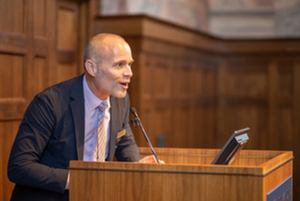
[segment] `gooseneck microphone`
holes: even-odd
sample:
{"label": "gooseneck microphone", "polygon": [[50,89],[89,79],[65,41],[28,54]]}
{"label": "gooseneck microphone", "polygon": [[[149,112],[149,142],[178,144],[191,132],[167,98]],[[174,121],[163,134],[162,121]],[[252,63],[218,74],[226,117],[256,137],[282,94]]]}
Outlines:
{"label": "gooseneck microphone", "polygon": [[157,162],[158,163],[160,163],[156,153],[144,129],[141,122],[136,110],[133,106],[130,110],[131,112],[135,117],[135,119],[131,119],[131,122],[133,126],[140,126],[141,129],[146,140],[146,141],[148,144],[153,154],[154,155]]}

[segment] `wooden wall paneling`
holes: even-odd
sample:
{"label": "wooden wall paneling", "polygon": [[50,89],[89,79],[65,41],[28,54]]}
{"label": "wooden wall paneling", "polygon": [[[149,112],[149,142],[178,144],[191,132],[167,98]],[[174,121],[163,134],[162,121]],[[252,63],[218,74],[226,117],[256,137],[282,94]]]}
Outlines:
{"label": "wooden wall paneling", "polygon": [[199,147],[200,141],[200,132],[197,132],[197,127],[200,123],[200,121],[197,117],[197,113],[200,107],[198,104],[199,94],[197,89],[199,89],[201,85],[199,78],[201,71],[198,62],[199,61],[196,55],[191,55],[187,62],[189,62],[190,68],[189,77],[190,93],[188,98],[189,98],[190,105],[189,110],[190,115],[189,118],[189,122],[188,126],[190,127],[189,130],[190,133],[187,133],[187,134],[189,138],[189,142],[188,147]]}
{"label": "wooden wall paneling", "polygon": [[201,131],[201,127],[203,120],[199,114],[201,113],[203,114],[201,111],[201,105],[200,101],[201,95],[201,90],[203,87],[202,78],[203,72],[201,68],[201,64],[200,60],[197,55],[196,57],[194,54],[192,61],[192,76],[191,74],[192,80],[192,90],[191,95],[192,93],[193,106],[192,113],[190,119],[192,123],[193,132],[189,134],[194,136],[193,144],[192,147],[204,147],[201,138],[206,136],[203,131],[202,133]]}
{"label": "wooden wall paneling", "polygon": [[28,65],[30,65],[31,54],[32,49],[29,47],[32,43],[31,36],[31,26],[27,23],[31,18],[30,13],[30,4],[28,1],[14,0],[10,1],[0,0],[0,87],[0,145],[1,149],[0,156],[0,169],[1,173],[0,182],[0,200],[9,200],[14,184],[10,183],[7,177],[7,163],[12,143],[14,139],[16,131],[25,110],[27,103],[27,89],[26,91],[27,81],[26,72]]}
{"label": "wooden wall paneling", "polygon": [[194,95],[193,96],[194,82],[195,81],[194,76],[193,60],[185,56],[181,58],[174,58],[174,75],[172,81],[172,98],[174,102],[173,107],[173,119],[172,121],[173,127],[174,142],[171,146],[178,147],[194,147],[195,140],[196,134],[195,136],[194,125],[197,121],[192,117],[194,116],[193,111],[195,107],[195,101],[193,101]]}
{"label": "wooden wall paneling", "polygon": [[278,78],[279,76],[277,62],[272,60],[269,64],[268,69],[268,108],[269,112],[268,117],[269,115],[268,121],[269,119],[268,128],[269,126],[268,131],[269,134],[268,139],[269,139],[267,144],[266,142],[267,147],[264,148],[271,149],[275,149],[276,147],[279,148],[281,141],[280,143],[280,138],[277,125],[278,125],[278,117],[277,117],[279,109],[278,106],[278,98],[277,94],[278,88]]}
{"label": "wooden wall paneling", "polygon": [[184,124],[184,120],[186,119],[184,107],[182,105],[184,94],[179,94],[183,91],[181,91],[182,87],[181,88],[182,81],[184,78],[182,72],[182,59],[184,58],[179,58],[175,57],[173,61],[172,67],[173,66],[172,87],[172,97],[173,101],[172,116],[172,136],[171,141],[172,147],[179,147],[184,146],[185,142],[184,135],[183,136],[182,132],[185,127]]}
{"label": "wooden wall paneling", "polygon": [[153,121],[152,125],[153,125],[151,134],[150,132],[149,134],[150,138],[153,144],[153,146],[160,147],[170,146],[170,140],[168,139],[172,138],[171,120],[171,116],[172,112],[170,107],[156,107],[153,111],[152,119]]}
{"label": "wooden wall paneling", "polygon": [[2,86],[0,89],[0,120],[6,120],[17,119],[21,118],[25,110],[26,102],[25,78],[24,75],[26,69],[25,68],[26,63],[25,56],[21,54],[0,53],[0,78],[1,76],[0,82],[0,86]]}
{"label": "wooden wall paneling", "polygon": [[47,13],[52,10],[47,11],[47,1],[45,0],[39,1],[41,0],[34,0],[31,7],[32,10],[30,11],[32,19],[33,24],[31,24],[32,28],[32,46],[31,44],[32,52],[32,58],[30,59],[31,63],[28,67],[27,72],[27,80],[28,78],[27,87],[27,98],[29,103],[37,93],[41,91],[47,87],[49,82],[49,67],[48,62],[49,44],[49,40],[47,36],[47,26],[53,25],[49,19]]}
{"label": "wooden wall paneling", "polygon": [[299,193],[300,191],[300,172],[298,168],[299,166],[300,168],[300,149],[299,147],[300,143],[300,139],[299,135],[300,131],[300,102],[300,63],[299,58],[293,67],[293,81],[294,79],[293,90],[294,94],[293,99],[293,120],[292,122],[294,130],[293,131],[293,142],[290,146],[294,152],[294,156],[295,158],[293,162],[294,164],[294,173],[293,184],[294,200],[299,199],[300,197]]}
{"label": "wooden wall paneling", "polygon": [[[267,96],[268,86],[267,81],[269,80],[267,72],[268,62],[264,60],[260,61],[250,58],[235,57],[229,60],[226,67],[226,73],[225,78],[223,81],[224,92],[223,101],[225,101],[225,110],[223,119],[225,126],[222,132],[227,137],[221,137],[223,144],[234,130],[246,127],[251,127],[251,139],[247,146],[255,148],[261,146],[266,149],[269,144],[269,136],[260,134],[263,130],[268,130],[268,116],[266,116],[265,111],[268,111],[267,104]],[[258,119],[264,123],[262,124],[257,124]],[[257,129],[260,125],[265,127]],[[222,135],[222,133],[218,133],[218,137]]]}
{"label": "wooden wall paneling", "polygon": [[287,150],[291,150],[293,149],[292,145],[294,140],[293,131],[294,130],[293,123],[293,108],[286,105],[282,106],[279,106],[277,116],[279,124],[278,122],[277,126],[278,137],[276,140],[278,141],[277,145],[278,143],[277,147],[274,147],[274,149]]}
{"label": "wooden wall paneling", "polygon": [[267,78],[267,73],[269,62],[266,60],[258,60],[253,57],[235,57],[230,59],[226,68],[227,76],[225,81],[226,95],[229,99],[240,98],[246,98],[249,100],[254,99],[264,101],[266,101],[267,83],[268,79]]}
{"label": "wooden wall paneling", "polygon": [[48,73],[48,84],[46,85],[50,86],[58,82],[58,78],[57,53],[57,49],[56,45],[57,41],[57,28],[56,30],[57,24],[57,1],[50,0],[46,0],[46,7],[45,11],[46,19],[47,22],[45,27],[44,28],[46,31],[45,36],[47,39],[48,48],[47,57],[47,62],[46,66]]}
{"label": "wooden wall paneling", "polygon": [[[154,91],[154,85],[153,83],[155,79],[154,75],[155,61],[155,55],[150,54],[142,52],[140,56],[141,63],[139,61],[138,66],[134,64],[135,66],[134,76],[132,80],[132,85],[139,85],[139,86],[131,89],[133,94],[140,100],[135,102],[142,122],[145,129],[150,139],[151,143],[155,146],[154,142],[154,138],[150,137],[153,135],[156,121],[155,122],[153,118],[154,112],[154,107],[155,97],[153,97]],[[138,129],[138,139],[140,139],[139,144],[147,146],[145,139],[142,132]],[[137,95],[139,94],[144,94],[141,96]],[[134,82],[139,81],[138,84]],[[134,98],[134,96],[130,96],[133,98]]]}
{"label": "wooden wall paneling", "polygon": [[25,60],[24,55],[20,55],[4,53],[0,53],[0,60],[2,64],[6,64],[0,66],[1,74],[1,86],[8,86],[6,87],[1,87],[0,90],[0,94],[1,98],[25,98],[24,96],[25,92],[23,86],[25,81],[24,78],[24,73],[25,69],[24,68]]}
{"label": "wooden wall paneling", "polygon": [[170,139],[172,143],[171,146],[172,147],[183,147],[187,146],[187,135],[189,135],[189,131],[186,127],[189,116],[188,113],[187,108],[179,104],[175,104],[172,110],[172,138]]}
{"label": "wooden wall paneling", "polygon": [[1,88],[0,91],[0,144],[1,149],[0,156],[0,169],[1,173],[0,184],[0,200],[9,200],[10,193],[12,192],[13,184],[9,182],[6,174],[8,157],[15,134],[16,129],[25,110],[26,104],[24,81],[24,68],[25,64],[24,59],[24,55],[13,55],[8,54],[0,53],[0,78],[1,76],[0,83]]}
{"label": "wooden wall paneling", "polygon": [[159,104],[163,104],[167,101],[168,102],[171,96],[171,74],[172,76],[170,69],[170,60],[167,56],[163,55],[156,55],[155,58],[153,66],[154,66],[153,71],[153,77],[150,77],[150,82],[153,86],[154,94],[152,94],[159,103]]}
{"label": "wooden wall paneling", "polygon": [[230,105],[227,105],[225,111],[226,117],[223,121],[225,122],[226,126],[224,130],[220,135],[224,135],[225,139],[221,143],[218,139],[218,148],[221,148],[233,132],[235,130],[247,127],[250,127],[249,136],[249,140],[245,148],[250,149],[268,149],[269,145],[268,144],[271,139],[267,138],[268,134],[268,109],[262,105],[248,104],[234,104]]}
{"label": "wooden wall paneling", "polygon": [[[199,76],[201,72],[200,67],[198,63],[198,54],[194,55],[195,54],[188,53],[191,55],[187,57],[186,61],[187,78],[188,86],[189,90],[186,98],[187,98],[186,102],[188,110],[188,121],[186,127],[187,125],[187,134],[186,132],[188,142],[186,146],[192,148],[199,147],[201,139],[201,135],[196,126],[200,124],[200,120],[197,117],[197,113],[198,109],[200,109],[199,103],[197,100],[200,98],[199,93],[195,92],[199,89],[199,84],[201,88],[201,80],[199,80]],[[193,52],[190,49],[189,52]]]}
{"label": "wooden wall paneling", "polygon": [[1,0],[0,3],[0,30],[4,32],[11,33],[19,34],[23,34],[25,26],[23,17],[26,13],[25,6],[27,2],[23,0],[13,0],[9,1]]}
{"label": "wooden wall paneling", "polygon": [[[35,73],[37,77],[34,79],[39,79],[37,84],[36,82],[35,85],[30,87],[35,87],[34,91],[31,91],[31,96],[47,87],[56,83],[59,81],[57,74],[58,74],[57,59],[56,45],[57,37],[56,38],[57,32],[57,1],[49,0],[33,0],[32,5],[33,21],[32,19],[33,27],[33,41],[34,55],[33,64],[31,68],[33,74]],[[30,77],[34,76],[29,74]],[[38,71],[34,72],[33,71]]]}
{"label": "wooden wall paneling", "polygon": [[153,109],[154,112],[153,125],[154,126],[152,135],[155,146],[165,146],[171,136],[171,118],[172,102],[171,95],[172,85],[171,81],[172,79],[171,62],[171,58],[167,55],[154,55],[153,65],[152,72],[151,82],[150,82],[153,86],[153,90],[151,95],[151,99],[155,101]]}
{"label": "wooden wall paneling", "polygon": [[218,88],[218,84],[219,80],[218,79],[219,59],[216,57],[212,57],[206,54],[200,54],[199,52],[198,57],[199,68],[201,73],[197,80],[199,81],[197,89],[194,93],[198,94],[196,98],[197,101],[196,106],[200,109],[196,115],[198,116],[195,119],[199,120],[196,122],[197,130],[196,128],[198,143],[201,142],[201,144],[198,144],[198,147],[205,148],[211,148],[216,147],[216,140],[217,116],[216,109],[218,105],[218,93],[217,95]]}
{"label": "wooden wall paneling", "polygon": [[293,75],[293,70],[296,65],[296,61],[289,60],[278,60],[278,71],[279,77],[278,75],[277,90],[278,110],[277,120],[278,124],[278,134],[280,143],[279,146],[281,150],[291,150],[291,144],[293,144],[293,132],[294,128],[293,123],[293,113],[294,109],[293,98],[295,94],[293,88],[295,81]]}
{"label": "wooden wall paneling", "polygon": [[226,136],[222,135],[223,132],[223,134],[227,132],[225,129],[226,122],[224,120],[226,119],[226,115],[228,115],[228,112],[227,114],[225,113],[226,103],[225,95],[226,91],[225,86],[226,72],[226,67],[228,64],[227,65],[225,61],[221,61],[223,62],[220,62],[219,69],[217,73],[217,81],[218,79],[217,86],[218,101],[217,106],[217,123],[216,128],[217,126],[217,131],[213,138],[215,141],[215,148],[221,148],[222,144],[222,142],[226,142]]}
{"label": "wooden wall paneling", "polygon": [[46,37],[47,15],[47,1],[45,0],[33,0],[33,16],[34,14],[33,22],[34,36],[36,37],[40,37],[44,38]]}
{"label": "wooden wall paneling", "polygon": [[27,87],[28,92],[27,95],[29,101],[32,100],[35,95],[39,92],[45,89],[48,84],[48,71],[47,67],[48,67],[46,59],[43,57],[35,57],[33,61],[33,65],[29,67],[28,68],[27,72],[28,76],[27,75],[29,81]]}
{"label": "wooden wall paneling", "polygon": [[0,199],[1,201],[5,201],[10,200],[11,193],[13,189],[14,185],[13,183],[9,182],[6,172],[7,172],[7,163],[11,146],[14,140],[15,132],[16,134],[20,122],[19,120],[3,121],[1,119],[0,124],[0,154],[1,152],[0,159],[0,173],[1,171],[0,178]]}
{"label": "wooden wall paneling", "polygon": [[80,71],[79,69],[79,65],[83,68],[82,64],[78,64],[80,60],[78,56],[79,48],[79,40],[78,42],[79,31],[78,27],[79,21],[79,7],[76,2],[68,1],[58,1],[57,4],[57,47],[58,73],[57,71],[58,81],[63,81],[69,79],[78,75]]}
{"label": "wooden wall paneling", "polygon": [[149,137],[152,142],[153,146],[160,146],[166,143],[170,133],[170,113],[171,80],[170,63],[170,59],[162,56],[158,54],[146,53],[145,56],[148,57],[145,62],[141,76],[143,83],[142,89],[145,93],[143,99],[146,103],[142,112],[143,114],[144,110],[146,115],[145,129],[149,131]]}
{"label": "wooden wall paneling", "polygon": [[[137,76],[138,76],[140,82],[137,84],[140,84],[140,90],[137,92],[141,92],[143,94],[141,97],[142,101],[145,101],[145,103],[149,103],[149,102],[153,101],[154,97],[152,97],[152,96],[154,92],[154,83],[153,83],[155,79],[154,76],[154,68],[155,56],[150,54],[142,54],[144,62],[139,66],[138,67],[139,72]],[[137,83],[132,83],[135,84]]]}

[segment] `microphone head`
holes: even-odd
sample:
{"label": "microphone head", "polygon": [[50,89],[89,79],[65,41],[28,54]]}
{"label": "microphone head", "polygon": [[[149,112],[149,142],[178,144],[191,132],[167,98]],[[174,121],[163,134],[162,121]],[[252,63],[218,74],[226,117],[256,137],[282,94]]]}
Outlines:
{"label": "microphone head", "polygon": [[132,106],[130,110],[132,114],[136,114],[137,110],[136,112],[136,109],[133,107]]}

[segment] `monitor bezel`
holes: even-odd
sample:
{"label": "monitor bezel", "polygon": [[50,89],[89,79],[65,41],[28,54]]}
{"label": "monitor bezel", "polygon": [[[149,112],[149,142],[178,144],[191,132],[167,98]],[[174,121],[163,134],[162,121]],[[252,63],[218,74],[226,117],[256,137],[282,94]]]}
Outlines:
{"label": "monitor bezel", "polygon": [[[242,129],[234,131],[233,133],[222,148],[214,159],[212,163],[210,164],[215,165],[229,165],[234,159],[237,153],[245,146],[246,142],[240,143],[238,143],[238,147],[232,148],[229,147],[230,143],[233,143],[236,137],[240,135],[246,134],[251,129],[248,127]],[[225,160],[221,160],[225,158],[227,159]],[[248,139],[249,139],[248,135],[247,134]]]}

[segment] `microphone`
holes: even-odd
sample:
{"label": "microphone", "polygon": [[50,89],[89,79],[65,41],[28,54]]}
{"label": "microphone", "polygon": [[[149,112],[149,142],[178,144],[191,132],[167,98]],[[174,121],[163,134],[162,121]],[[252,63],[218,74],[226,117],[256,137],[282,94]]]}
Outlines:
{"label": "microphone", "polygon": [[158,163],[160,163],[157,155],[156,152],[155,152],[153,147],[144,129],[141,122],[136,110],[133,106],[130,110],[131,112],[135,117],[135,119],[131,119],[131,122],[133,126],[140,126],[141,129],[146,140],[146,141],[148,144],[153,154],[154,155],[157,162]]}

